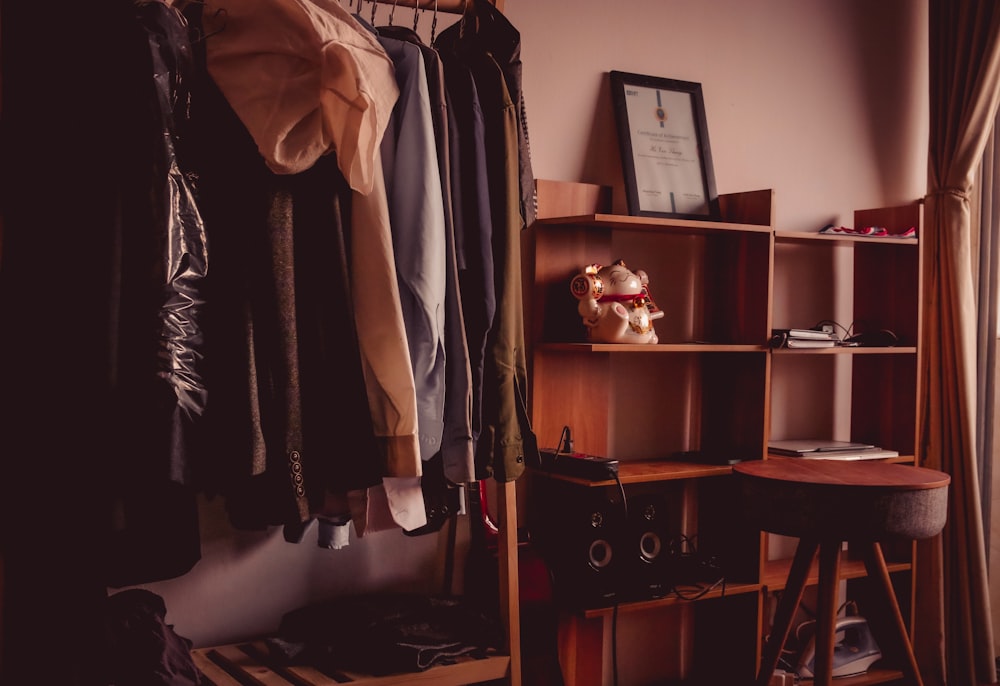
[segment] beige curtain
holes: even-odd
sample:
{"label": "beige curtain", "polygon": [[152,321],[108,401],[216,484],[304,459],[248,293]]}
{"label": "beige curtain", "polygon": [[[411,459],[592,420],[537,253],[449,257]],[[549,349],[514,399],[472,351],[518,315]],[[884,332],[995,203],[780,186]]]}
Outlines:
{"label": "beige curtain", "polygon": [[922,357],[922,439],[919,458],[924,465],[952,475],[948,521],[941,537],[918,543],[914,647],[927,685],[967,686],[996,682],[976,444],[976,298],[974,286],[969,194],[1000,98],[1000,4],[991,0],[929,0],[930,102],[929,172],[923,236],[925,244]]}
{"label": "beige curtain", "polygon": [[[999,454],[997,426],[1000,421],[997,388],[1000,341],[998,337],[998,319],[1000,299],[1000,139],[1000,116],[993,122],[993,130],[983,155],[981,180],[977,179],[973,197],[973,237],[980,236],[979,246],[973,245],[974,252],[978,249],[979,258],[978,291],[979,330],[977,339],[978,363],[978,441],[981,488],[983,492],[983,515],[989,570],[991,607],[994,627],[1000,625],[1000,525],[998,518],[1000,511],[996,501],[1000,494],[1000,470],[993,467],[994,456]],[[980,207],[980,217],[975,216],[975,207]],[[998,636],[994,630],[994,651]]]}

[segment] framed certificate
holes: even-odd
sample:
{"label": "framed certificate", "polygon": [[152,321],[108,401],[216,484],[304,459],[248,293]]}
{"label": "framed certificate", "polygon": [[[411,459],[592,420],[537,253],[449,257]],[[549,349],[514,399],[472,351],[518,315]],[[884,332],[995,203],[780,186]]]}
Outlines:
{"label": "framed certificate", "polygon": [[621,72],[610,71],[612,97],[618,130],[629,215],[716,220],[720,217],[701,84],[697,83]]}

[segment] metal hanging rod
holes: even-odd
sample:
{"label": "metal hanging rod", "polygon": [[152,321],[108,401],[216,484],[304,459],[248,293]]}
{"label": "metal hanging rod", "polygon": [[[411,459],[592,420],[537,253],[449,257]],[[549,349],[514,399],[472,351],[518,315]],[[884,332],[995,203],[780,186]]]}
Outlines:
{"label": "metal hanging rod", "polygon": [[[416,7],[421,9],[430,10],[434,10],[436,5],[437,10],[441,12],[460,14],[464,11],[467,3],[471,3],[471,0],[434,0],[373,0],[379,4],[395,5],[412,8]],[[499,10],[503,11],[503,0],[490,0]]]}

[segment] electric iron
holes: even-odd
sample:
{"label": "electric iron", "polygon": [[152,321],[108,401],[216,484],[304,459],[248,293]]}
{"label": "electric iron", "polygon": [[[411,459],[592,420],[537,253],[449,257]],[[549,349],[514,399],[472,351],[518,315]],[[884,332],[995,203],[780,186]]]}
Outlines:
{"label": "electric iron", "polygon": [[[882,653],[870,631],[867,621],[864,617],[855,615],[837,619],[835,631],[835,641],[832,665],[832,674],[833,678],[859,675],[867,672],[871,665],[882,657]],[[796,672],[801,679],[814,679],[815,659],[815,621],[811,620],[799,625],[796,630],[796,636],[803,647],[797,661]]]}

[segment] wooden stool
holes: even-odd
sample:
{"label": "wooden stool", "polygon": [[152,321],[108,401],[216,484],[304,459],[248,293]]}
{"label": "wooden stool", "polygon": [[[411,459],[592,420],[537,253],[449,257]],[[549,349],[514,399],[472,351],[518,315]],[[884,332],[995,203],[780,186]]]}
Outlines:
{"label": "wooden stool", "polygon": [[934,536],[942,530],[946,520],[949,476],[937,470],[885,462],[823,460],[773,457],[766,460],[749,461],[734,466],[749,515],[758,529],[799,539],[786,587],[777,607],[773,629],[768,640],[756,682],[758,686],[767,686],[789,633],[791,622],[800,602],[814,555],[819,549],[819,573],[816,627],[815,686],[831,685],[842,541],[848,541],[862,553],[868,575],[881,589],[895,627],[902,654],[906,656],[904,671],[917,686],[923,686],[908,634],[892,585],[879,542],[890,539],[920,539]]}

